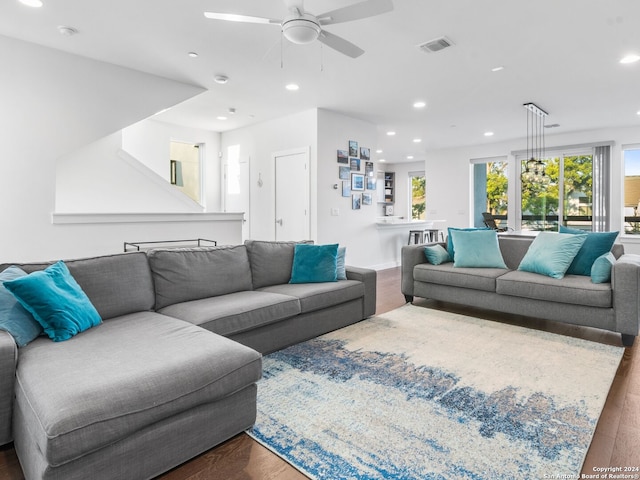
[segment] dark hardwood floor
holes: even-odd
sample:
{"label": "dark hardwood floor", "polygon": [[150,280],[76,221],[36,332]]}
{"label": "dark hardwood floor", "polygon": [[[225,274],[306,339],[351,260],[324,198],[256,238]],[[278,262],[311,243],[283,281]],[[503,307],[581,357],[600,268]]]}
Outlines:
{"label": "dark hardwood floor", "polygon": [[[640,467],[640,340],[636,340],[635,345],[626,349],[599,422],[581,473],[594,474],[594,467]],[[240,434],[184,464],[160,476],[155,480],[207,480],[211,479],[238,480],[303,480],[307,478],[285,462],[245,434]],[[597,330],[504,314],[500,314],[420,299],[416,299],[414,304],[431,308],[441,309],[522,326],[526,326],[614,345],[620,345],[620,335]],[[400,268],[378,271],[377,294],[377,314],[383,313],[403,305],[405,301],[400,291]],[[0,480],[20,480],[24,479],[14,449],[10,446],[0,447]]]}

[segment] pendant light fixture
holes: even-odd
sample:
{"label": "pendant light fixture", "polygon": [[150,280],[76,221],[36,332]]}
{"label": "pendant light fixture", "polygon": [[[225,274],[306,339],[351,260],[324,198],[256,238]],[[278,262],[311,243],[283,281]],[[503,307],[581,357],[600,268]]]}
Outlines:
{"label": "pendant light fixture", "polygon": [[528,181],[547,185],[551,181],[545,170],[544,158],[545,156],[545,138],[544,140],[545,117],[549,114],[533,103],[527,103],[523,105],[527,111],[527,159],[522,177]]}

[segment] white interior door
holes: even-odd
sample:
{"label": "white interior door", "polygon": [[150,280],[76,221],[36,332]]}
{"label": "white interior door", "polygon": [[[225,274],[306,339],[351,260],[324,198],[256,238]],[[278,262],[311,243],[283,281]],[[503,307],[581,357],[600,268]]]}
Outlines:
{"label": "white interior door", "polygon": [[223,207],[223,211],[228,212],[244,212],[244,216],[242,230],[242,240],[250,238],[250,183],[249,158],[240,158],[240,145],[233,145],[227,148],[227,154],[223,166],[223,189],[224,193],[223,198],[224,203]]}
{"label": "white interior door", "polygon": [[309,148],[304,148],[273,154],[275,173],[275,239],[281,241],[309,239],[310,231],[309,208]]}

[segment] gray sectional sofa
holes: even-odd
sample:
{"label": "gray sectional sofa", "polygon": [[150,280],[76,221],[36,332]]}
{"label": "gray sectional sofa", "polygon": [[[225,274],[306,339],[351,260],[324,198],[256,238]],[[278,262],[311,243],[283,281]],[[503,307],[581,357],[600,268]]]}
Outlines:
{"label": "gray sectional sofa", "polygon": [[[376,275],[374,270],[346,267],[347,280],[308,284],[288,284],[291,273],[294,243],[247,241],[244,245],[180,249],[162,249],[66,261],[69,270],[99,312],[103,323],[60,343],[41,336],[19,349],[10,334],[0,330],[0,445],[13,441],[26,479],[150,479],[252,426],[256,413],[256,382],[261,376],[261,355],[364,319],[375,313]],[[27,272],[45,269],[50,263],[17,265]]]}
{"label": "gray sectional sofa", "polygon": [[611,250],[617,260],[613,266],[611,283],[592,283],[588,276],[568,275],[561,279],[555,279],[541,274],[516,270],[535,237],[498,235],[499,247],[507,268],[459,268],[450,263],[435,265],[427,263],[423,245],[403,246],[401,256],[402,267],[401,290],[408,302],[413,301],[414,296],[497,311],[598,328],[620,333],[624,346],[631,346],[639,332],[640,316],[640,255],[625,254],[622,244],[615,244]]}

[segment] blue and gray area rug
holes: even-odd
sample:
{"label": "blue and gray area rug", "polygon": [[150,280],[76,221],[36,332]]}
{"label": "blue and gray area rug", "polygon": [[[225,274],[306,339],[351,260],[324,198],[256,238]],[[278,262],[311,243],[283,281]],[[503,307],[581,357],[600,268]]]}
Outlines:
{"label": "blue and gray area rug", "polygon": [[425,308],[410,305],[264,357],[264,377],[258,384],[258,415],[256,425],[247,433],[313,479],[477,479],[549,478],[553,475],[578,475],[624,349],[591,342]]}

